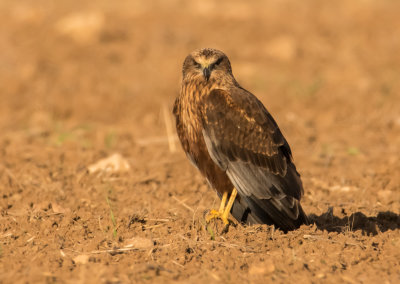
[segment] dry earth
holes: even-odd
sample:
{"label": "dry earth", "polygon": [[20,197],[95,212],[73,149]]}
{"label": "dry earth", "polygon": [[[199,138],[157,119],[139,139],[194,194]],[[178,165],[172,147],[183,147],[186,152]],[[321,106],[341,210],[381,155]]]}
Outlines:
{"label": "dry earth", "polygon": [[[0,273],[0,283],[77,283],[181,282],[186,283],[264,283],[269,280],[278,283],[400,283],[400,83],[400,2],[387,0],[347,1],[245,1],[99,1],[1,0],[0,5]],[[208,46],[223,49],[231,59],[235,76],[242,85],[258,96],[274,116],[292,147],[296,164],[301,174],[306,192],[302,203],[315,224],[286,234],[266,226],[231,226],[227,233],[223,233],[219,223],[204,229],[204,212],[218,205],[217,197],[187,160],[174,134],[169,134],[172,103],[179,90],[180,70],[183,59],[193,49]],[[126,163],[117,171],[88,173],[88,167],[118,152]]]}

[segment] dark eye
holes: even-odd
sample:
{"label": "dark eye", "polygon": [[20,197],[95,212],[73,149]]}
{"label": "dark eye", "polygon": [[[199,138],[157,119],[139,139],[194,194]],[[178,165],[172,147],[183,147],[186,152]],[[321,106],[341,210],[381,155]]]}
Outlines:
{"label": "dark eye", "polygon": [[216,66],[217,66],[223,61],[223,57],[219,58],[214,64]]}
{"label": "dark eye", "polygon": [[201,66],[201,64],[200,64],[194,60],[193,59],[193,64],[196,68],[200,68]]}

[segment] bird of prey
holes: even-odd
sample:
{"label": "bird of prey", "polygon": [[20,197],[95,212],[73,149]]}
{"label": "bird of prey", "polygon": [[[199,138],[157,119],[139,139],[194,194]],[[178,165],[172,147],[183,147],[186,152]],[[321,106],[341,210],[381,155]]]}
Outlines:
{"label": "bird of prey", "polygon": [[247,224],[263,224],[274,225],[284,231],[294,230],[303,224],[308,224],[308,219],[300,204],[303,191],[302,183],[293,161],[290,147],[271,115],[260,101],[252,94],[240,86],[233,76],[230,61],[224,53],[215,49],[205,48],[194,51],[187,56],[183,64],[183,74],[180,94],[175,101],[173,112],[176,118],[177,133],[188,158],[201,173],[222,200],[219,210],[212,210],[206,218],[207,222],[215,218],[221,219],[225,224],[229,224],[229,212],[239,222]]}

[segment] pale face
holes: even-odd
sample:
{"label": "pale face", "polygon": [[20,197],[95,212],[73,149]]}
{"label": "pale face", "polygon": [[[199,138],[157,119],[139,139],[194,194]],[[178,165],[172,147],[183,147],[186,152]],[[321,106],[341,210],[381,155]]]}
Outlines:
{"label": "pale face", "polygon": [[192,79],[196,78],[200,80],[208,81],[211,79],[221,76],[232,76],[230,62],[226,55],[222,52],[214,49],[207,49],[203,49],[197,50],[188,55],[185,60],[183,66],[183,78]]}

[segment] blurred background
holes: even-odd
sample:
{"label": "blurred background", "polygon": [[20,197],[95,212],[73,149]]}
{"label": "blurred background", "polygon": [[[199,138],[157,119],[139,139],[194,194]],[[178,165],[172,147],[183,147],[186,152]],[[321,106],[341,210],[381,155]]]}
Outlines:
{"label": "blurred background", "polygon": [[[318,160],[321,155],[326,158],[322,163],[336,163],[345,170],[340,174],[359,174],[358,169],[346,167],[340,157],[356,156],[363,158],[374,156],[373,164],[397,161],[400,129],[399,102],[400,37],[398,29],[400,4],[396,1],[340,1],[333,5],[326,1],[309,0],[305,3],[293,1],[185,1],[120,1],[116,4],[109,1],[21,1],[1,0],[0,5],[1,24],[0,35],[0,125],[3,135],[21,131],[35,140],[39,139],[47,145],[73,142],[85,147],[104,147],[103,141],[110,141],[119,136],[132,138],[125,145],[127,150],[138,139],[158,139],[166,135],[162,109],[166,107],[170,111],[180,86],[181,65],[186,55],[193,50],[202,47],[214,47],[222,50],[231,58],[234,74],[241,85],[258,96],[274,116],[294,149],[295,159],[306,164],[310,156]],[[124,147],[121,143],[112,146]]]}
{"label": "blurred background", "polygon": [[[2,21],[1,38],[1,54],[2,116],[13,117],[12,121],[1,120],[14,128],[25,124],[40,113],[54,119],[68,120],[73,117],[82,121],[114,123],[118,120],[133,121],[148,127],[152,122],[151,116],[157,104],[171,103],[178,92],[181,66],[184,58],[192,50],[201,47],[213,47],[223,50],[231,59],[235,76],[239,82],[258,96],[275,113],[290,107],[286,112],[298,115],[301,120],[327,120],[331,122],[359,124],[388,112],[379,112],[388,100],[392,99],[398,90],[399,47],[398,18],[399,4],[395,1],[340,1],[335,5],[322,1],[309,1],[305,4],[292,1],[254,1],[243,3],[239,1],[118,1],[118,5],[109,1],[14,1],[2,0],[0,5]],[[322,111],[317,117],[308,117],[308,111]]]}
{"label": "blurred background", "polygon": [[[69,218],[77,215],[92,227],[96,241],[82,241],[83,247],[98,248],[103,232],[97,228],[97,216],[108,216],[110,210],[99,187],[112,183],[114,191],[110,196],[118,224],[125,224],[118,233],[129,232],[125,223],[132,214],[146,206],[145,218],[166,218],[163,214],[173,203],[180,221],[186,220],[187,212],[172,196],[194,208],[207,209],[217,198],[196,171],[190,167],[173,132],[173,145],[168,144],[168,127],[173,127],[172,105],[179,92],[182,63],[187,54],[196,48],[211,47],[224,51],[231,60],[234,75],[239,83],[258,97],[273,115],[290,144],[305,187],[304,207],[306,212],[320,216],[332,205],[343,209],[334,212],[341,217],[356,211],[375,216],[381,211],[398,212],[400,200],[400,25],[400,1],[386,0],[329,1],[311,0],[300,1],[280,0],[263,1],[213,0],[194,1],[172,0],[130,1],[0,0],[0,190],[3,196],[0,202],[3,214],[13,211],[19,222],[7,218],[2,232],[14,228],[22,237],[7,244],[21,248],[20,255],[25,255],[27,243],[22,241],[27,232],[40,232],[36,239],[53,237],[54,230],[44,231],[40,224],[25,220],[25,214],[41,214],[52,206]],[[128,160],[131,167],[129,174],[116,177],[113,181],[93,178],[82,173],[89,165],[116,152]],[[11,272],[17,266],[2,266]],[[60,226],[66,233],[76,230]],[[80,243],[67,241],[66,247]],[[3,243],[6,256],[7,246]]]}

